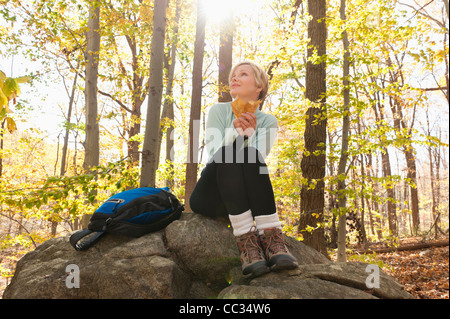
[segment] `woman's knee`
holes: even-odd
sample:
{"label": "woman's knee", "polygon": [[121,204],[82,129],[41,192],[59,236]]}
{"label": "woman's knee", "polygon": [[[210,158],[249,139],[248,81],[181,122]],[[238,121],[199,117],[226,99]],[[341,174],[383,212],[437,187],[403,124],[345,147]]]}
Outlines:
{"label": "woman's knee", "polygon": [[189,206],[193,212],[198,212],[200,207],[199,206],[199,196],[197,196],[194,188],[194,190],[191,194],[189,198]]}

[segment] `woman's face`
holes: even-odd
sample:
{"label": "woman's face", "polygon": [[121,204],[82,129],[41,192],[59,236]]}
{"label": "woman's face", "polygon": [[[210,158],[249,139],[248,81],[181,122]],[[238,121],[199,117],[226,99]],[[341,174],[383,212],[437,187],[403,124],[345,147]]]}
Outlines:
{"label": "woman's face", "polygon": [[250,65],[244,65],[237,66],[232,75],[230,86],[230,93],[233,98],[236,98],[238,95],[242,100],[249,101],[254,101],[258,100],[259,94],[262,89],[258,87],[256,82],[255,77],[253,70]]}

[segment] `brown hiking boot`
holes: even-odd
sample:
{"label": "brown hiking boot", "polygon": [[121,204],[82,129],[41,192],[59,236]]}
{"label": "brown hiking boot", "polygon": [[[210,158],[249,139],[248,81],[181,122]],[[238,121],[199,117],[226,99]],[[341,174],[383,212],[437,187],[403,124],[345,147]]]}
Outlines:
{"label": "brown hiking boot", "polygon": [[259,276],[266,273],[270,271],[268,267],[267,262],[262,249],[259,238],[256,231],[250,231],[250,232],[240,236],[236,237],[237,245],[240,253],[240,257],[242,265],[242,271],[244,275],[247,275],[252,278]]}
{"label": "brown hiking boot", "polygon": [[276,271],[288,269],[294,269],[298,267],[298,263],[296,259],[289,251],[285,244],[282,231],[278,228],[273,228],[264,230],[264,234],[260,235],[262,245],[271,270]]}

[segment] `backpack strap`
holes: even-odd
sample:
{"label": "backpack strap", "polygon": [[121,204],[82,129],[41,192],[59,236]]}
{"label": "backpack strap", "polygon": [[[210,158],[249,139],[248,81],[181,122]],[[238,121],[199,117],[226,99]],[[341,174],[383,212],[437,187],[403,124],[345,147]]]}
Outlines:
{"label": "backpack strap", "polygon": [[[89,229],[84,229],[75,233],[70,236],[70,242],[73,247],[78,251],[86,250],[99,240],[100,238],[104,233],[105,232],[99,232],[93,231]],[[88,238],[82,241],[80,240],[83,238],[91,234],[95,233]]]}

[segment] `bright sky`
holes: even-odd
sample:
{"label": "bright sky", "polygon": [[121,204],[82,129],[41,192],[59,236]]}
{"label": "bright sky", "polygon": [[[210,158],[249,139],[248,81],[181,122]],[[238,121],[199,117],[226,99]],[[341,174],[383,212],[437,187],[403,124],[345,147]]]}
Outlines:
{"label": "bright sky", "polygon": [[[29,114],[26,122],[17,123],[20,130],[24,130],[31,127],[38,128],[47,131],[50,139],[56,141],[58,135],[62,130],[61,125],[64,121],[62,114],[58,105],[68,105],[68,98],[64,85],[60,82],[47,85],[37,84],[35,88],[31,88],[29,84],[22,84],[21,89],[22,93],[19,99],[26,100],[33,105],[33,109]],[[204,0],[204,9],[208,19],[208,24],[217,24],[228,10],[234,11],[235,15],[257,16],[267,0]],[[11,58],[5,58],[0,53],[0,69],[4,71],[7,76],[17,77],[30,74],[31,72],[35,73],[42,69],[42,64],[38,61],[29,61],[18,55]],[[61,79],[55,70],[54,78]],[[66,83],[70,86],[73,83]],[[0,48],[0,52],[4,48]]]}
{"label": "bright sky", "polygon": [[204,10],[210,22],[216,21],[219,22],[231,11],[236,15],[237,14],[253,15],[258,13],[260,8],[265,4],[266,0],[204,0],[203,2]]}
{"label": "bright sky", "polygon": [[[68,105],[68,98],[64,86],[60,83],[45,85],[36,83],[34,87],[26,83],[20,84],[21,94],[17,99],[19,101],[26,101],[33,106],[33,110],[25,115],[27,122],[17,122],[17,126],[21,131],[32,127],[47,131],[52,139],[56,140],[58,132],[62,129],[58,126],[63,122],[62,114],[57,104],[64,105]],[[0,69],[4,71],[8,77],[16,77],[28,75],[31,73],[35,73],[40,70],[41,66],[40,62],[31,62],[20,56],[15,56],[11,58],[5,58],[0,55]],[[14,111],[16,107],[12,106],[11,109]]]}

